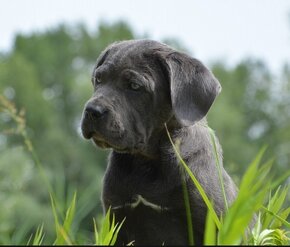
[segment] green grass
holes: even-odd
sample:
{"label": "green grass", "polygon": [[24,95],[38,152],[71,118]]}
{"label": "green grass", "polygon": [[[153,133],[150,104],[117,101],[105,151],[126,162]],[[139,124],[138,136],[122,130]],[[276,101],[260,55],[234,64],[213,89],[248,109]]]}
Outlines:
{"label": "green grass", "polygon": [[[72,233],[71,229],[75,214],[76,204],[76,192],[66,212],[65,217],[62,223],[59,217],[59,213],[57,212],[54,198],[51,195],[51,204],[53,212],[55,223],[55,228],[56,238],[53,245],[80,245],[82,244]],[[111,215],[110,208],[104,218],[98,231],[97,224],[95,219],[93,217],[94,231],[94,239],[93,244],[99,246],[110,246],[114,245],[117,239],[117,236],[125,220],[125,219],[120,223],[116,223],[114,214]],[[43,229],[43,224],[39,227],[38,227],[34,235],[35,236],[31,236],[26,245],[41,245],[45,236]],[[32,237],[33,241],[31,242]]]}
{"label": "green grass", "polygon": [[[204,245],[290,245],[289,234],[290,224],[288,218],[290,211],[289,205],[285,207],[285,203],[289,194],[289,184],[284,186],[280,185],[290,176],[290,171],[286,173],[274,180],[272,175],[271,168],[273,161],[262,162],[262,158],[266,148],[262,149],[250,164],[241,181],[237,198],[231,205],[228,205],[221,174],[221,168],[218,157],[213,131],[209,129],[211,137],[213,149],[213,154],[215,158],[220,180],[220,184],[225,204],[226,211],[222,217],[219,217],[214,210],[214,206],[206,194],[202,187],[180,155],[179,150],[179,143],[174,143],[168,132],[168,136],[180,162],[181,169],[189,175],[190,180],[197,188],[208,209],[206,223]],[[121,222],[116,222],[114,217],[109,210],[101,222],[99,229],[95,219],[92,219],[93,225],[93,239],[89,239],[85,240],[81,239],[74,228],[74,221],[76,220],[77,202],[78,200],[76,191],[73,195],[71,201],[65,211],[61,210],[60,201],[56,200],[56,196],[39,159],[34,150],[33,146],[26,133],[25,121],[22,113],[17,111],[11,102],[0,96],[0,110],[4,111],[14,120],[17,125],[16,134],[21,135],[26,146],[38,168],[39,173],[43,180],[51,200],[51,204],[55,225],[55,240],[47,244],[60,245],[91,244],[98,245],[114,245],[117,239],[118,234],[126,218]],[[43,245],[45,238],[45,225],[41,221],[34,234],[32,234],[28,240],[23,239],[23,244],[36,245]],[[184,199],[188,225],[189,245],[193,245],[194,241],[192,231],[192,226],[187,187],[184,182],[183,190],[185,195]],[[253,228],[248,228],[255,214],[256,216],[256,222],[252,222]],[[13,244],[10,241],[6,244]],[[128,244],[134,244],[134,242]]]}
{"label": "green grass", "polygon": [[44,242],[43,241],[45,235],[43,231],[43,223],[41,226],[37,227],[37,229],[34,235],[33,241],[31,244],[32,234],[29,240],[28,241],[27,245],[40,245]]}
{"label": "green grass", "polygon": [[[290,176],[290,171],[273,181],[270,173],[273,160],[262,163],[262,158],[266,148],[261,150],[249,166],[242,179],[239,188],[238,196],[232,205],[228,206],[224,190],[223,181],[221,176],[221,172],[219,172],[221,187],[224,198],[226,211],[220,219],[214,210],[214,206],[210,201],[202,187],[180,155],[178,148],[179,146],[179,140],[174,143],[170,136],[169,132],[167,131],[169,139],[181,164],[198,190],[208,208],[204,244],[211,245],[290,245],[289,233],[289,223],[287,219],[290,212],[290,207],[282,208],[288,192],[289,184],[281,191],[279,186],[272,198],[271,193],[279,184],[277,181],[281,182]],[[211,137],[214,155],[216,160],[218,171],[220,167],[213,131],[209,129]],[[256,223],[252,220],[256,213],[259,215]],[[252,231],[248,225],[255,224]],[[219,230],[216,237],[216,229]],[[267,207],[263,206],[265,202]],[[281,229],[282,225],[285,229]],[[189,245],[193,244],[189,241]],[[187,204],[186,208],[190,207]],[[270,192],[268,200],[267,197]]]}
{"label": "green grass", "polygon": [[101,225],[101,229],[100,229],[99,233],[98,233],[96,225],[96,221],[94,220],[95,243],[95,245],[114,245],[117,239],[118,232],[119,232],[125,220],[125,219],[120,223],[115,223],[115,217],[113,213],[112,218],[112,220],[110,220],[111,211],[110,207]]}

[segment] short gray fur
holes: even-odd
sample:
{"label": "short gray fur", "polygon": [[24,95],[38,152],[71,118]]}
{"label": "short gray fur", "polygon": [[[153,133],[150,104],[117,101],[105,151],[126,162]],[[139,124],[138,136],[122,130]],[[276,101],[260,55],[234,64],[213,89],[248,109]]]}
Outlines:
{"label": "short gray fur", "polygon": [[[93,140],[95,144],[102,148],[112,148],[104,178],[102,198],[105,211],[111,206],[118,222],[127,217],[118,237],[117,244],[126,244],[134,240],[134,245],[187,245],[188,241],[185,207],[182,189],[182,184],[180,166],[168,138],[165,128],[165,122],[174,141],[179,140],[181,155],[206,192],[208,197],[213,201],[216,212],[220,215],[225,211],[225,207],[218,176],[213,149],[205,117],[216,97],[221,90],[220,84],[211,72],[199,61],[164,44],[149,40],[132,40],[114,43],[105,49],[99,57],[93,71],[92,80],[94,87],[94,93],[85,105],[82,121],[82,131],[85,138]],[[197,190],[188,176],[185,177],[189,195],[195,243],[199,245],[203,243],[205,220],[207,208]],[[223,179],[227,198],[230,204],[235,199],[237,191],[236,187],[226,171],[222,168]],[[222,164],[222,151],[217,139],[220,163]]]}

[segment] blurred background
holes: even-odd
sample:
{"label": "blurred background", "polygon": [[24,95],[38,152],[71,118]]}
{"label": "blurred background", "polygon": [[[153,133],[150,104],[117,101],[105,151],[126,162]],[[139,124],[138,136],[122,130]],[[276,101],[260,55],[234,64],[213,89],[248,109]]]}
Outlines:
{"label": "blurred background", "polygon": [[[90,78],[96,58],[107,45],[117,40],[148,38],[164,42],[197,58],[210,68],[219,80],[223,89],[208,115],[209,124],[216,132],[224,151],[224,165],[238,184],[247,166],[264,144],[268,147],[264,159],[274,159],[273,172],[279,175],[290,168],[290,1],[284,0],[250,0],[158,1],[153,0],[141,1],[126,0],[120,1],[58,0],[42,1],[30,0],[22,1],[10,0],[1,3],[0,14],[0,95],[11,101],[17,109],[25,113],[27,133],[60,205],[60,210],[65,210],[75,190],[78,195],[74,231],[86,243],[90,243],[93,230],[92,218],[102,214],[102,209],[100,200],[102,179],[106,165],[107,151],[98,149],[80,135],[79,127],[83,105],[93,92]],[[0,244],[26,244],[31,233],[44,222],[45,241],[50,244],[55,237],[53,219],[48,189],[29,151],[17,131],[15,121],[7,112],[2,100],[0,104]]]}

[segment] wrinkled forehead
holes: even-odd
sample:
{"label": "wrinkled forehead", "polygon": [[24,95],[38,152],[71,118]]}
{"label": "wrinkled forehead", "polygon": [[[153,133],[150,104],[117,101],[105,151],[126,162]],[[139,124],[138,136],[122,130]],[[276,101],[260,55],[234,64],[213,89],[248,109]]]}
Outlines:
{"label": "wrinkled forehead", "polygon": [[150,47],[139,42],[129,41],[125,42],[121,42],[116,44],[114,44],[105,51],[104,57],[101,62],[111,65],[114,65],[120,67],[134,67],[134,65],[141,64],[139,65],[146,63],[144,56],[144,54],[149,53],[150,51]]}
{"label": "wrinkled forehead", "polygon": [[133,40],[129,41],[126,41],[115,43],[107,48],[100,56],[97,61],[94,71],[98,68],[101,67],[100,69],[112,72],[119,72],[128,69],[135,69],[141,72],[142,71],[145,73],[152,73],[156,69],[156,65],[154,61],[154,55],[153,57],[154,50],[160,48],[161,44],[153,41],[143,40]]}

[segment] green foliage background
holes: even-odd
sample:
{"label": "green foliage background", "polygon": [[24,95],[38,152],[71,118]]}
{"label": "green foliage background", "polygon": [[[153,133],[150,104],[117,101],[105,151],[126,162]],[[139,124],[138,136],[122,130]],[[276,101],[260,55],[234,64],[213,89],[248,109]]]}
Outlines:
{"label": "green foliage background", "polygon": [[[103,22],[94,30],[90,32],[84,24],[62,25],[40,32],[23,35],[16,35],[12,50],[6,53],[0,53],[0,93],[15,103],[17,108],[24,109],[30,138],[56,194],[61,210],[65,211],[76,190],[78,194],[78,204],[73,227],[79,238],[92,239],[94,228],[92,218],[102,213],[100,195],[103,174],[106,164],[107,152],[96,148],[80,136],[79,127],[83,106],[92,93],[90,78],[94,62],[102,50],[109,44],[118,40],[138,38],[128,24],[123,22],[110,24]],[[253,58],[249,58],[235,65],[227,66],[221,60],[208,65],[219,80],[223,89],[208,115],[209,124],[215,131],[224,149],[224,165],[237,183],[251,160],[264,144],[269,145],[264,158],[276,157],[274,168],[278,175],[290,169],[290,64],[285,64],[278,75],[273,75],[264,62]],[[25,244],[24,239],[28,239],[31,233],[43,222],[46,235],[45,240],[50,244],[55,237],[53,217],[47,188],[29,153],[23,146],[23,140],[11,131],[16,123],[6,114],[0,111],[0,244]],[[186,50],[179,41],[173,38],[169,38],[163,41],[181,50]]]}

